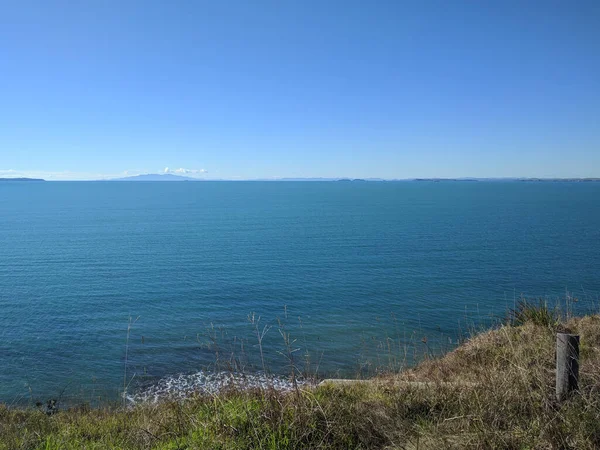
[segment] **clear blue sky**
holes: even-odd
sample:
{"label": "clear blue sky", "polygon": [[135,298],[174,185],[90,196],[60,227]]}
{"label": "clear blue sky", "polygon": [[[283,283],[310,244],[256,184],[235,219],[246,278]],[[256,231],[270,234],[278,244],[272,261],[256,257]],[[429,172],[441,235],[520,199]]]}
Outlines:
{"label": "clear blue sky", "polygon": [[41,175],[51,179],[86,179],[186,169],[193,176],[213,178],[314,177],[499,177],[506,176],[571,177],[600,176],[600,1],[399,1],[272,1],[130,0],[84,1],[21,0],[0,2],[0,176]]}

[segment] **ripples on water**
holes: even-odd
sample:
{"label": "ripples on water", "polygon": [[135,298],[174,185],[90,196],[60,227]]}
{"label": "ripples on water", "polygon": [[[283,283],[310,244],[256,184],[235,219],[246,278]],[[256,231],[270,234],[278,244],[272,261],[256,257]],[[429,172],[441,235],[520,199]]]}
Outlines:
{"label": "ripples on water", "polygon": [[215,370],[216,353],[234,369],[242,366],[249,374],[262,368],[256,336],[247,316],[254,312],[269,329],[262,343],[267,366],[275,373],[288,373],[288,362],[278,320],[294,341],[298,366],[310,355],[311,370],[341,376],[372,371],[379,365],[403,363],[437,345],[451,346],[471,325],[499,319],[521,294],[557,301],[568,291],[580,299],[576,306],[581,312],[599,304],[600,183],[520,183],[516,182],[464,183],[391,182],[379,183],[211,182],[189,183],[57,183],[0,183],[0,401],[21,402],[64,395],[82,399],[114,399],[122,390],[128,318],[138,318],[129,336],[127,371],[132,390],[171,375]]}

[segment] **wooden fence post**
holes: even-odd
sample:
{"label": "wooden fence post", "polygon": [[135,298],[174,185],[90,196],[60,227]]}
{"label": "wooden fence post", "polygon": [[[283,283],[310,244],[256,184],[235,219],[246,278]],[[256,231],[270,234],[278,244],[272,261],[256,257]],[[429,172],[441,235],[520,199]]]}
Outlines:
{"label": "wooden fence post", "polygon": [[558,401],[562,401],[569,397],[571,393],[578,390],[579,366],[579,336],[573,334],[557,333],[556,346],[556,397]]}

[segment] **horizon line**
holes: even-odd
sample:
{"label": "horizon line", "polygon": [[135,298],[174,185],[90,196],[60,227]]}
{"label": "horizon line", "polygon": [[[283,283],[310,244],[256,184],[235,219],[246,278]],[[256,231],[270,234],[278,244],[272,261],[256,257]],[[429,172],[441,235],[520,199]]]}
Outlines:
{"label": "horizon line", "polygon": [[[169,174],[161,174],[150,173],[123,177],[90,179],[50,179],[34,177],[0,177],[0,180],[8,181],[13,180],[25,180],[51,182],[103,182],[134,181],[137,177],[152,176],[157,176],[161,177],[169,175],[169,178],[181,178],[181,181],[195,181],[199,182],[218,181],[238,182],[251,181],[278,182],[301,181],[368,181],[376,182],[379,181],[512,181],[600,181],[600,177],[545,177],[523,176],[481,177],[420,177],[398,178],[366,177],[269,177],[247,178],[203,178],[191,177]],[[138,180],[138,182],[152,182],[153,180]]]}

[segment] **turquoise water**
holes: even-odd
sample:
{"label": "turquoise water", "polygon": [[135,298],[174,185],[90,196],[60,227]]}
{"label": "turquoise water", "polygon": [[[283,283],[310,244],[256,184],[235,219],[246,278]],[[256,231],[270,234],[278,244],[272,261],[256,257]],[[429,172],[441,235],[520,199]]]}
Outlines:
{"label": "turquoise water", "polygon": [[263,368],[248,314],[261,316],[261,326],[270,325],[262,344],[269,369],[275,372],[287,371],[283,339],[278,329],[278,317],[291,336],[297,361],[308,351],[321,374],[351,374],[379,363],[377,344],[389,337],[395,345],[427,337],[451,343],[469,320],[486,322],[492,316],[502,316],[520,295],[558,300],[567,290],[580,299],[575,308],[595,308],[600,292],[600,183],[448,182],[202,182],[198,183],[57,182],[51,183],[0,183],[0,402],[17,403],[58,397],[87,399],[115,397],[123,385],[128,321],[133,319],[127,352],[127,382],[130,390],[166,376],[214,368],[218,352],[221,369],[229,363],[235,347],[235,368],[254,372]]}

